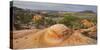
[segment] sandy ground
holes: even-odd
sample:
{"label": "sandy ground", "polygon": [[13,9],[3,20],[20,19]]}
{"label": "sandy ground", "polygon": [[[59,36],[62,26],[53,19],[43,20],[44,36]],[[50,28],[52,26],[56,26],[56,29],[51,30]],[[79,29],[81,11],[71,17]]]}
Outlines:
{"label": "sandy ground", "polygon": [[32,38],[35,33],[39,31],[38,29],[33,29],[31,30],[23,30],[17,31],[13,31],[13,40],[12,38],[13,42],[13,48],[16,48],[14,49],[19,48],[32,48],[33,44],[30,42],[32,42]]}
{"label": "sandy ground", "polygon": [[[39,40],[38,40],[41,34],[40,34],[42,32],[43,33],[44,31],[43,30],[41,31],[39,29],[31,29],[31,30],[19,30],[19,31],[13,31],[13,39],[10,40],[13,40],[13,47],[14,49],[23,48],[25,49],[25,48],[39,48],[39,46],[40,44],[38,44]],[[76,34],[73,34],[69,39],[66,40],[61,44],[62,45],[64,46],[66,43],[69,43],[69,45],[73,45],[74,44],[77,45],[77,43],[80,43],[81,44],[79,41],[79,40],[76,41],[74,38],[74,37],[77,37],[77,39],[79,39],[76,35]],[[83,38],[83,40],[80,40],[81,41],[85,43],[86,41],[84,41],[85,40],[95,41],[93,44],[97,42],[95,40],[92,40],[87,37],[86,37],[87,39]],[[74,41],[76,41],[76,44],[75,43]],[[78,36],[81,36],[81,35],[78,35]],[[71,39],[73,39],[72,41]],[[71,42],[70,44],[69,42]],[[40,46],[41,47],[42,45]],[[81,37],[80,38],[81,39]],[[38,36],[37,35],[38,35]],[[84,36],[83,37],[84,37]],[[77,41],[78,41],[78,42]],[[35,42],[35,43],[34,43]],[[86,43],[87,44],[87,43]],[[92,43],[91,43],[92,44]]]}

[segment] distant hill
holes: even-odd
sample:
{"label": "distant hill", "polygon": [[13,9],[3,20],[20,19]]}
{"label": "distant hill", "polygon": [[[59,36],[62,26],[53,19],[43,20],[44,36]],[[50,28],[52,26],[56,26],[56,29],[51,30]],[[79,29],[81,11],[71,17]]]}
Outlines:
{"label": "distant hill", "polygon": [[96,13],[90,10],[84,10],[86,11],[81,11],[78,13]]}

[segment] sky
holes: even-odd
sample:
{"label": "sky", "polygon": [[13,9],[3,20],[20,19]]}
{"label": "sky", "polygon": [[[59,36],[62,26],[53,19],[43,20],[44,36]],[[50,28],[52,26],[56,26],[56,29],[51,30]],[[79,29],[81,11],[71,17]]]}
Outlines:
{"label": "sky", "polygon": [[14,6],[21,8],[35,10],[48,10],[61,11],[66,11],[77,12],[81,11],[90,10],[94,12],[97,12],[97,6],[93,5],[77,5],[69,4],[65,4],[51,3],[47,3],[43,2],[45,3],[41,2],[35,2],[21,1],[14,1],[13,3],[13,7]]}

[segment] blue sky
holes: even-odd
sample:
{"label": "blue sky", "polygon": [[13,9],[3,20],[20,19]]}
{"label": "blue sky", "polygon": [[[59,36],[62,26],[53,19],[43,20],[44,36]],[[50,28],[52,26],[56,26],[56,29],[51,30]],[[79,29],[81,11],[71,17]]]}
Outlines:
{"label": "blue sky", "polygon": [[68,11],[77,12],[86,10],[90,10],[96,12],[97,12],[97,6],[91,5],[79,5],[65,4],[61,4],[55,3],[57,4],[53,3],[49,3],[37,2],[30,2],[26,1],[28,2],[22,1],[14,1],[14,4],[13,5],[17,7],[26,9],[37,10],[50,10],[63,11]]}

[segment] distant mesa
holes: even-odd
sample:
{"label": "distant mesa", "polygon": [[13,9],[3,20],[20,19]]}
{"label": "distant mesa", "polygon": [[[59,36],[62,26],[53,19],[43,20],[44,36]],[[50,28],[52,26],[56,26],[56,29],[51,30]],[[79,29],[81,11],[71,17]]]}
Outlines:
{"label": "distant mesa", "polygon": [[86,11],[81,11],[78,13],[96,13],[90,10],[84,10]]}

